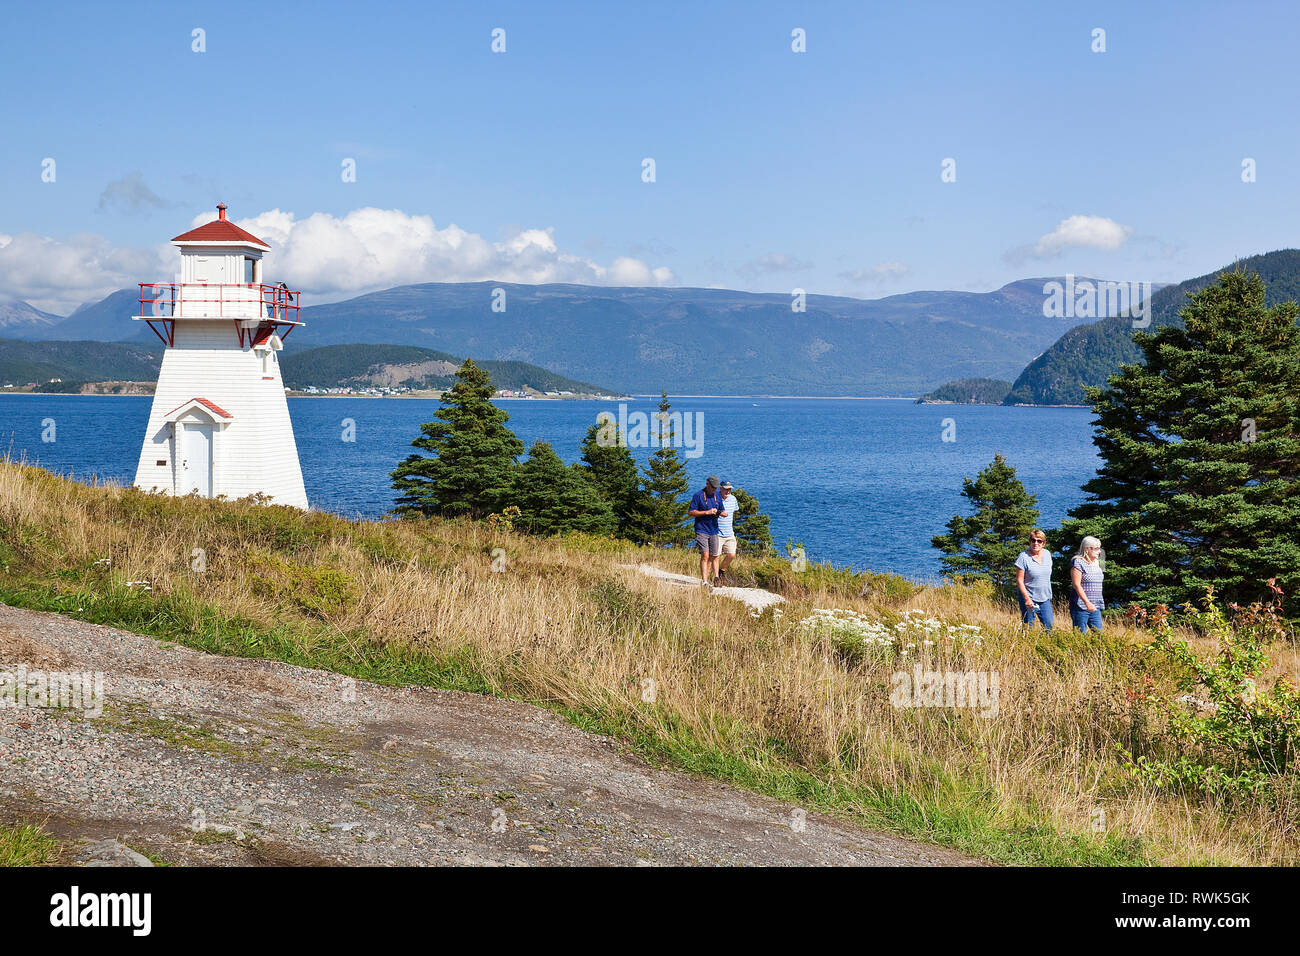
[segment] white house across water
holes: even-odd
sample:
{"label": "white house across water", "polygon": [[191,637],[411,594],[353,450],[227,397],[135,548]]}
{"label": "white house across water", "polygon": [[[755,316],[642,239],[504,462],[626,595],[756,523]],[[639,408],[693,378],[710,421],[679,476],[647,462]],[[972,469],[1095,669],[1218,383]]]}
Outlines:
{"label": "white house across water", "polygon": [[237,498],[262,493],[273,503],[308,507],[277,355],[284,339],[298,325],[299,292],[263,283],[262,256],[270,246],[227,219],[225,203],[218,205],[218,218],[171,240],[180,248],[182,263],[179,283],[140,283],[140,313],[132,318],[148,323],[166,347],[134,484],[140,488],[178,495]]}

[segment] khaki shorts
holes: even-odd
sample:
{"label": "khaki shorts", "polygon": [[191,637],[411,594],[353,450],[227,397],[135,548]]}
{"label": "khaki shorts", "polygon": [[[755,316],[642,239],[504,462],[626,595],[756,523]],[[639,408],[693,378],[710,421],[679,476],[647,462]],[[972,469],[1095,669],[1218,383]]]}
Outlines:
{"label": "khaki shorts", "polygon": [[737,538],[734,535],[721,537],[721,554],[725,554],[735,556],[737,553]]}
{"label": "khaki shorts", "polygon": [[701,554],[715,557],[720,554],[721,538],[716,534],[711,534],[700,532],[695,533],[695,543]]}

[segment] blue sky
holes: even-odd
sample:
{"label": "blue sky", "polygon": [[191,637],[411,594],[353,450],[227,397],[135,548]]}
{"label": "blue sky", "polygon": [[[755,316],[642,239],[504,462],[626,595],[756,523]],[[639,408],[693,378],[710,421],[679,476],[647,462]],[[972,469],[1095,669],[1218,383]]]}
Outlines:
{"label": "blue sky", "polygon": [[[277,246],[276,268],[321,301],[405,281],[558,279],[619,284],[655,283],[874,296],[934,287],[986,291],[1018,278],[1071,272],[1128,280],[1175,282],[1252,253],[1296,245],[1300,135],[1294,45],[1300,18],[1289,4],[1107,3],[1018,4],[708,3],[416,3],[116,4],[57,3],[8,7],[0,53],[0,292],[60,311],[119,285],[169,277],[165,242],[225,200],[233,217]],[[806,30],[807,53],[791,52],[792,29]],[[506,53],[491,52],[491,30],[506,30]],[[1241,162],[1256,160],[1257,182],[1242,183]],[[956,160],[956,182],[941,182],[941,162]],[[1092,52],[1093,28],[1106,30],[1106,52]],[[641,181],[643,158],[655,159],[656,182]],[[356,161],[356,182],[342,182],[343,160]],[[205,30],[206,52],[192,52],[194,28]],[[55,160],[55,182],[41,182],[44,159]]]}

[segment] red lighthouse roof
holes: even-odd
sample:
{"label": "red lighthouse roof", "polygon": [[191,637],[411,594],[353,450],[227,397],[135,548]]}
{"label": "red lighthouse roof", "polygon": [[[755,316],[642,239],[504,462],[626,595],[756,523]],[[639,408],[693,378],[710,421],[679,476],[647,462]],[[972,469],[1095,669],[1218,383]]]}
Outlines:
{"label": "red lighthouse roof", "polygon": [[219,218],[173,238],[172,242],[219,243],[251,244],[270,249],[269,244],[236,225],[226,218],[226,204],[222,203],[217,206]]}
{"label": "red lighthouse roof", "polygon": [[181,411],[188,409],[196,403],[203,406],[210,411],[226,419],[234,419],[233,415],[214,403],[208,399],[203,397],[195,397],[180,405],[175,408],[165,416],[168,420],[172,420],[172,416]]}

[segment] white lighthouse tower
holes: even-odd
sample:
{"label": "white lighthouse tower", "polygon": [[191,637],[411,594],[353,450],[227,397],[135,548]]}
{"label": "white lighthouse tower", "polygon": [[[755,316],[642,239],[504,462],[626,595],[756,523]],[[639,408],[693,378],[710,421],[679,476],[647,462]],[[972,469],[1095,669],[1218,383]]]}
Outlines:
{"label": "white lighthouse tower", "polygon": [[181,249],[182,266],[179,283],[140,283],[140,313],[133,318],[146,322],[166,345],[135,480],[136,487],[179,495],[238,498],[260,493],[278,504],[308,507],[277,355],[283,340],[298,324],[299,293],[263,283],[261,258],[270,246],[227,219],[225,203],[218,205],[218,218],[171,240]]}

